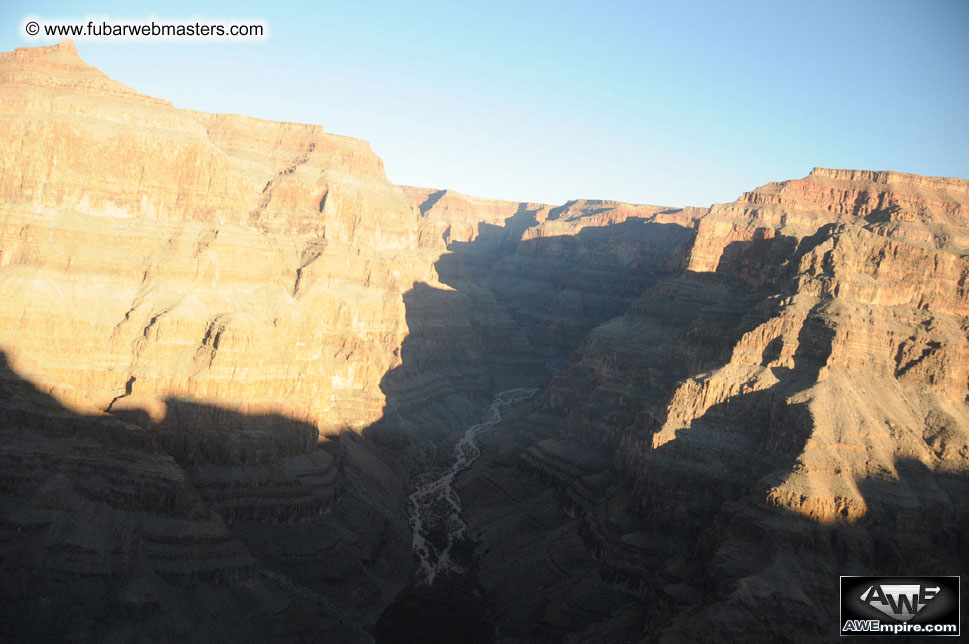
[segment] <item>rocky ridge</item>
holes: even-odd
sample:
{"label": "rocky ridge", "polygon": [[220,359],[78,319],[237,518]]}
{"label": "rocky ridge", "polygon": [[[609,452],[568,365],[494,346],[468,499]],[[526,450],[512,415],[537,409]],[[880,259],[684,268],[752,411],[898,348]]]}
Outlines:
{"label": "rocky ridge", "polygon": [[[4,549],[6,596],[26,601],[66,592],[78,570],[58,567],[70,557],[18,556],[25,552],[75,552],[62,527],[83,503],[100,519],[80,532],[105,546],[89,566],[103,569],[102,585],[110,589],[137,578],[140,593],[153,596],[153,626],[162,638],[179,639],[184,629],[199,625],[199,639],[269,639],[293,635],[278,613],[288,612],[307,636],[363,640],[381,610],[409,579],[412,565],[404,500],[410,471],[430,439],[439,440],[454,420],[473,416],[496,383],[527,384],[543,371],[528,344],[483,292],[461,292],[439,280],[435,265],[446,250],[441,239],[423,238],[419,212],[385,176],[381,160],[361,141],[327,133],[315,126],[186,111],[126,88],[83,62],[70,42],[0,54],[0,164],[0,345],[10,387],[0,404],[4,430],[9,434],[2,515],[12,523]],[[60,638],[71,624],[91,640],[125,635],[114,593],[80,583],[70,593],[105,599],[80,602],[60,620],[7,620],[10,638]],[[270,601],[273,607],[255,613],[259,627],[247,634],[223,622],[203,629],[204,605],[188,606],[177,588],[198,585],[213,589],[212,603],[231,616],[252,601]],[[81,448],[55,425],[65,417],[88,432],[107,424],[118,429]],[[33,419],[23,420],[17,392],[29,383],[51,383],[34,405]],[[171,509],[171,494],[152,495],[175,486],[195,509]],[[93,457],[119,479],[73,464]],[[149,467],[136,477],[125,473],[157,458],[168,465]],[[81,491],[50,501],[48,487]],[[17,437],[25,426],[44,430],[27,442]],[[125,452],[114,445],[129,436],[141,437]],[[504,333],[507,341],[484,352],[485,342]],[[30,516],[31,532],[19,528],[21,515]]]}
{"label": "rocky ridge", "polygon": [[548,383],[527,415],[502,425],[482,445],[482,458],[457,482],[475,550],[475,581],[500,641],[832,640],[837,604],[828,601],[839,574],[967,574],[969,427],[968,181],[888,172],[816,169],[804,179],[768,184],[727,205],[679,209],[578,199],[559,206],[480,199],[449,191],[393,186],[368,144],[307,125],[186,111],[126,88],[83,62],[67,43],[0,54],[0,348],[4,356],[0,378],[0,543],[6,636],[12,639],[130,639],[149,631],[165,641],[286,640],[368,641],[378,616],[411,577],[413,561],[405,510],[409,476],[498,390]]}
{"label": "rocky ridge", "polygon": [[[554,639],[579,630],[591,642],[601,633],[671,642],[719,637],[813,641],[832,636],[838,606],[827,600],[840,574],[953,574],[966,569],[964,541],[969,462],[967,278],[969,259],[962,247],[968,182],[910,175],[817,169],[805,179],[772,184],[744,195],[736,203],[716,205],[696,221],[696,236],[682,273],[650,287],[624,314],[597,327],[544,392],[538,407],[468,489],[502,482],[504,504],[485,498],[479,525],[483,543],[519,543],[542,549],[548,529],[561,533],[561,549],[509,553],[505,545],[482,553],[482,578],[509,602],[506,636]],[[543,606],[528,605],[529,584],[510,597],[506,589],[533,574],[545,577]],[[619,592],[603,613],[590,615],[575,604],[579,591],[597,596]],[[535,507],[529,497],[558,489],[559,514]],[[510,524],[509,513],[519,521],[532,517],[545,525],[496,538]],[[513,557],[525,567],[508,573],[507,557]],[[593,572],[577,551],[599,562]],[[779,619],[763,619],[765,606]]]}
{"label": "rocky ridge", "polygon": [[542,204],[507,202],[470,197],[448,190],[437,191],[405,187],[405,193],[419,206],[426,227],[440,234],[468,274],[479,285],[491,292],[546,360],[556,369],[594,326],[617,315],[653,281],[679,271],[692,238],[692,222],[704,212],[696,208],[679,209],[597,200],[574,200],[557,207]]}

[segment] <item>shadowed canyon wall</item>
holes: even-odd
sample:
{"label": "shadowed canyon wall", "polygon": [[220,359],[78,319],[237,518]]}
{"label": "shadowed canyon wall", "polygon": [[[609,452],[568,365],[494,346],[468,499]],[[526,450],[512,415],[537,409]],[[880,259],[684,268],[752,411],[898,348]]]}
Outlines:
{"label": "shadowed canyon wall", "polygon": [[[44,437],[8,443],[3,516],[12,526],[4,555],[11,606],[61,593],[66,604],[82,593],[88,598],[58,620],[52,604],[27,620],[5,620],[6,634],[17,639],[63,635],[75,628],[83,640],[122,637],[131,624],[115,596],[72,584],[72,573],[48,556],[90,541],[101,545],[85,569],[101,569],[108,589],[135,579],[157,619],[140,626],[175,640],[196,628],[198,640],[238,639],[249,602],[270,598],[273,606],[248,639],[262,642],[273,634],[369,639],[368,628],[410,576],[412,564],[404,501],[411,469],[430,444],[479,409],[496,386],[541,382],[546,372],[525,338],[483,290],[462,292],[439,281],[435,265],[445,251],[443,239],[425,233],[419,210],[384,175],[381,162],[364,143],[305,125],[184,111],[121,86],[81,61],[71,43],[0,54],[3,166],[0,175],[0,344],[13,381],[38,383],[46,392],[30,425],[50,429],[58,417],[87,428],[111,421],[120,430],[91,446],[52,440],[40,457],[29,456]],[[123,500],[168,485],[149,472],[130,481],[126,472],[156,457],[164,460],[210,527],[170,520],[167,495],[146,513]],[[223,584],[258,590],[212,599],[227,618],[202,629],[206,615],[179,589],[201,584],[203,594]],[[94,484],[78,480],[77,449],[123,479]],[[16,386],[5,396],[5,428],[17,435],[21,426]],[[91,505],[99,517],[67,539],[73,516]],[[116,436],[137,436],[145,444],[114,456]],[[49,487],[82,490],[59,501],[34,496]],[[38,532],[22,531],[18,517],[25,512]],[[180,572],[171,575],[154,564],[160,556]],[[221,562],[219,539],[238,561]],[[85,480],[99,477],[97,465],[83,466]],[[150,540],[171,542],[157,558]],[[297,627],[275,614],[292,610]]]}
{"label": "shadowed canyon wall", "polygon": [[307,125],[188,111],[122,86],[82,61],[71,43],[0,54],[0,561],[4,639],[102,641],[150,636],[159,641],[371,641],[378,617],[413,577],[406,495],[421,464],[441,456],[498,389],[542,386],[536,399],[484,437],[481,458],[459,481],[473,548],[473,573],[457,581],[474,586],[498,641],[812,641],[836,638],[838,574],[968,574],[969,482],[969,181],[884,172],[816,169],[804,179],[773,183],[706,210],[577,200],[558,206],[488,200],[444,190],[394,186],[368,144]]}
{"label": "shadowed canyon wall", "polygon": [[965,212],[969,181],[904,175],[817,169],[806,179],[770,185],[713,208],[696,222],[697,234],[683,272],[649,287],[622,315],[595,328],[545,390],[536,407],[464,483],[482,545],[479,576],[504,619],[498,629],[512,639],[594,641],[643,638],[647,641],[813,641],[836,638],[838,576],[842,574],[963,574],[967,567],[969,419],[967,413],[969,302]]}

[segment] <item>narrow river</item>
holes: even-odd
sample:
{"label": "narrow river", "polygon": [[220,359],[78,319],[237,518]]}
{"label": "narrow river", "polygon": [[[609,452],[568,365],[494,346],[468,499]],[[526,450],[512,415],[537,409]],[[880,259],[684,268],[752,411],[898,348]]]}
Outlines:
{"label": "narrow river", "polygon": [[460,572],[459,568],[451,558],[452,545],[463,537],[467,526],[461,517],[461,500],[454,488],[455,476],[470,466],[480,455],[477,439],[478,434],[500,422],[504,408],[532,397],[538,390],[531,388],[518,388],[499,392],[487,409],[485,420],[468,428],[456,444],[454,450],[454,461],[444,473],[434,478],[437,473],[431,474],[428,481],[420,481],[409,498],[409,519],[413,535],[413,548],[418,557],[418,577],[430,586],[438,574],[447,571]]}

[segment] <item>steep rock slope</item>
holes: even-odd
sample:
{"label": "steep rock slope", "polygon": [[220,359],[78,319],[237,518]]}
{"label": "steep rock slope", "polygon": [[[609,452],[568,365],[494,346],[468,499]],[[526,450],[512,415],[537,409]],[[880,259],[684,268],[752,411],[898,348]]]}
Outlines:
{"label": "steep rock slope", "polygon": [[130,405],[152,407],[159,396],[209,397],[232,403],[241,411],[278,410],[330,432],[343,426],[362,427],[380,417],[384,400],[378,385],[383,374],[395,365],[394,350],[408,333],[402,296],[416,282],[434,283],[433,254],[417,247],[418,217],[399,191],[385,180],[380,162],[363,143],[323,133],[320,127],[266,122],[225,115],[202,115],[176,110],[170,104],[126,90],[80,60],[70,44],[4,54],[4,140],[2,258],[5,291],[13,295],[4,306],[3,345],[23,354],[18,361],[81,389],[100,407]]}
{"label": "steep rock slope", "polygon": [[0,569],[6,639],[128,640],[152,632],[158,639],[366,641],[375,619],[410,577],[412,561],[404,504],[413,467],[497,389],[545,381],[545,364],[557,372],[525,418],[490,435],[481,460],[459,484],[477,549],[477,577],[500,638],[507,641],[833,640],[838,574],[966,574],[969,440],[968,181],[891,173],[817,169],[806,179],[770,184],[706,211],[581,200],[553,207],[391,185],[368,145],[312,126],[187,111],[124,87],[82,62],[71,43],[0,54],[0,396]]}
{"label": "steep rock slope", "polygon": [[716,205],[696,222],[697,235],[683,273],[655,284],[621,316],[596,328],[546,389],[535,410],[464,485],[477,500],[476,527],[482,541],[480,577],[496,599],[507,636],[556,639],[570,632],[577,641],[595,641],[600,635],[666,641],[696,641],[711,638],[811,641],[837,635],[837,604],[831,600],[839,574],[966,574],[965,533],[969,495],[969,307],[966,217],[969,181],[898,174],[817,169],[806,179],[767,185],[730,204]]}
{"label": "steep rock slope", "polygon": [[[237,519],[238,501],[254,493],[251,486],[215,509],[201,489],[145,429],[112,418],[72,391],[54,383],[27,383],[0,357],[0,490],[0,555],[3,637],[5,641],[105,641],[139,639],[149,633],[158,641],[254,641],[311,636],[347,641],[367,640],[365,628],[353,615],[350,602],[332,601],[293,582],[279,557],[257,559],[227,520]],[[337,493],[335,459],[320,449],[278,462],[277,467],[299,471],[314,494],[302,499],[303,504],[330,508]],[[280,486],[276,493],[285,499],[300,495],[301,490]],[[328,548],[325,540],[316,540],[317,558],[324,561]],[[330,530],[342,529],[338,520],[329,520]],[[341,556],[351,559],[358,556],[344,548]],[[233,619],[212,618],[218,614],[233,615]],[[286,543],[274,550],[286,552]]]}
{"label": "steep rock slope", "polygon": [[[5,453],[0,517],[12,526],[4,540],[5,594],[13,606],[59,593],[87,609],[71,612],[85,641],[122,636],[132,617],[108,594],[75,583],[68,552],[84,539],[103,544],[86,568],[109,570],[102,587],[123,584],[132,570],[147,570],[139,587],[151,596],[160,631],[172,640],[207,616],[184,597],[209,593],[225,618],[199,632],[199,640],[266,639],[285,636],[367,640],[367,629],[411,574],[411,554],[405,505],[409,473],[430,439],[441,439],[456,421],[474,414],[496,386],[539,381],[545,372],[530,346],[485,291],[461,291],[440,281],[435,267],[445,250],[441,239],[425,235],[419,211],[385,177],[381,161],[364,142],[325,133],[321,127],[187,111],[124,87],[83,62],[70,42],[0,54],[0,347],[14,383],[44,383],[49,393],[35,399],[40,420],[20,420],[19,385],[4,390],[3,430],[18,437],[23,427],[44,429],[31,440],[11,439]],[[55,635],[70,624],[48,609],[29,622],[5,621],[14,637],[39,636],[32,628],[47,619]],[[256,632],[228,626],[243,619],[251,602],[270,602]],[[98,517],[72,542],[62,531],[86,507]],[[171,510],[171,495],[138,499],[175,486],[192,508]],[[63,439],[56,418],[81,428]],[[88,463],[96,454],[111,474],[100,475]],[[222,583],[251,589],[219,595]],[[18,529],[24,515],[37,532]],[[167,574],[157,559],[168,561],[177,574]],[[201,587],[186,596],[179,587]]]}
{"label": "steep rock slope", "polygon": [[[449,283],[454,274],[471,276],[475,283],[490,291],[554,369],[565,359],[594,326],[623,312],[628,304],[650,284],[681,269],[693,235],[692,222],[704,211],[695,208],[677,209],[595,200],[574,200],[557,207],[540,204],[483,199],[445,190],[438,191],[405,187],[405,193],[420,207],[425,227],[444,239],[453,253],[453,261],[441,269],[441,278]],[[463,269],[451,268],[459,262]]]}

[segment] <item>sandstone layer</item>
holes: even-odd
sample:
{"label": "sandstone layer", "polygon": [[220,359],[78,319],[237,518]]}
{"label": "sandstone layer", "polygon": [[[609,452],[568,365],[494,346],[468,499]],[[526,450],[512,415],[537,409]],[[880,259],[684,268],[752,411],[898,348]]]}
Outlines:
{"label": "sandstone layer", "polygon": [[693,234],[692,222],[704,212],[695,208],[679,209],[596,200],[574,200],[557,207],[542,204],[507,202],[469,197],[452,191],[405,188],[406,194],[419,206],[426,226],[447,241],[453,262],[439,268],[443,280],[450,277],[449,267],[458,259],[476,283],[490,291],[552,367],[557,368],[594,326],[623,312],[629,303],[658,278],[680,271]]}
{"label": "sandstone layer", "polygon": [[[3,94],[4,134],[2,261],[6,303],[0,344],[16,349],[20,365],[79,388],[101,408],[137,405],[164,416],[160,396],[218,399],[243,412],[279,411],[329,432],[344,426],[360,428],[380,417],[384,402],[379,379],[400,362],[394,353],[408,333],[402,296],[417,282],[436,284],[431,253],[417,246],[419,217],[398,188],[386,182],[379,159],[361,142],[327,134],[318,127],[187,112],[120,87],[81,61],[69,44],[5,54]],[[86,346],[86,365],[56,342],[59,338]]]}
{"label": "sandstone layer", "polygon": [[[322,127],[186,111],[123,86],[83,62],[70,42],[0,54],[0,346],[11,383],[1,406],[4,432],[39,431],[27,441],[10,439],[5,460],[2,517],[12,527],[4,546],[5,596],[13,608],[61,593],[68,604],[81,594],[90,597],[58,621],[42,609],[29,620],[5,620],[12,638],[61,637],[73,622],[85,641],[127,636],[124,602],[100,591],[136,580],[140,593],[150,595],[156,632],[172,640],[207,617],[179,588],[201,584],[226,619],[199,632],[198,640],[269,639],[299,634],[327,639],[369,639],[368,629],[412,573],[405,505],[409,472],[422,451],[490,398],[493,388],[540,381],[545,372],[530,345],[488,292],[441,283],[435,266],[447,251],[440,237],[426,236],[420,212],[384,174],[382,163],[365,142],[323,132]],[[98,586],[75,585],[69,555],[85,539],[102,544],[84,568],[103,576]],[[17,391],[31,383],[50,383],[31,420],[22,421]],[[270,601],[252,635],[230,625],[246,616],[246,603]],[[72,515],[89,507],[96,518],[73,538],[63,536]],[[20,515],[29,516],[33,532],[19,529]],[[177,486],[188,500],[171,509]]]}
{"label": "sandstone layer", "polygon": [[648,641],[812,641],[837,638],[837,581],[841,574],[965,574],[969,495],[969,290],[969,255],[964,244],[969,181],[899,174],[816,169],[805,179],[769,185],[711,209],[696,221],[696,237],[682,272],[647,289],[624,314],[597,327],[544,392],[535,409],[465,485],[479,503],[480,576],[506,620],[498,629],[508,639],[599,641],[602,635]]}
{"label": "sandstone layer", "polygon": [[772,183],[705,210],[577,200],[558,206],[492,200],[390,183],[369,144],[306,125],[183,110],[109,80],[68,43],[0,54],[0,587],[3,640],[158,641],[371,641],[378,618],[413,576],[406,498],[422,467],[452,453],[450,441],[500,388],[543,386],[532,406],[481,439],[482,458],[458,483],[474,545],[468,575],[450,583],[474,586],[473,602],[500,641],[813,641],[836,638],[839,574],[969,574],[969,181],[887,172],[817,169],[804,179]]}

